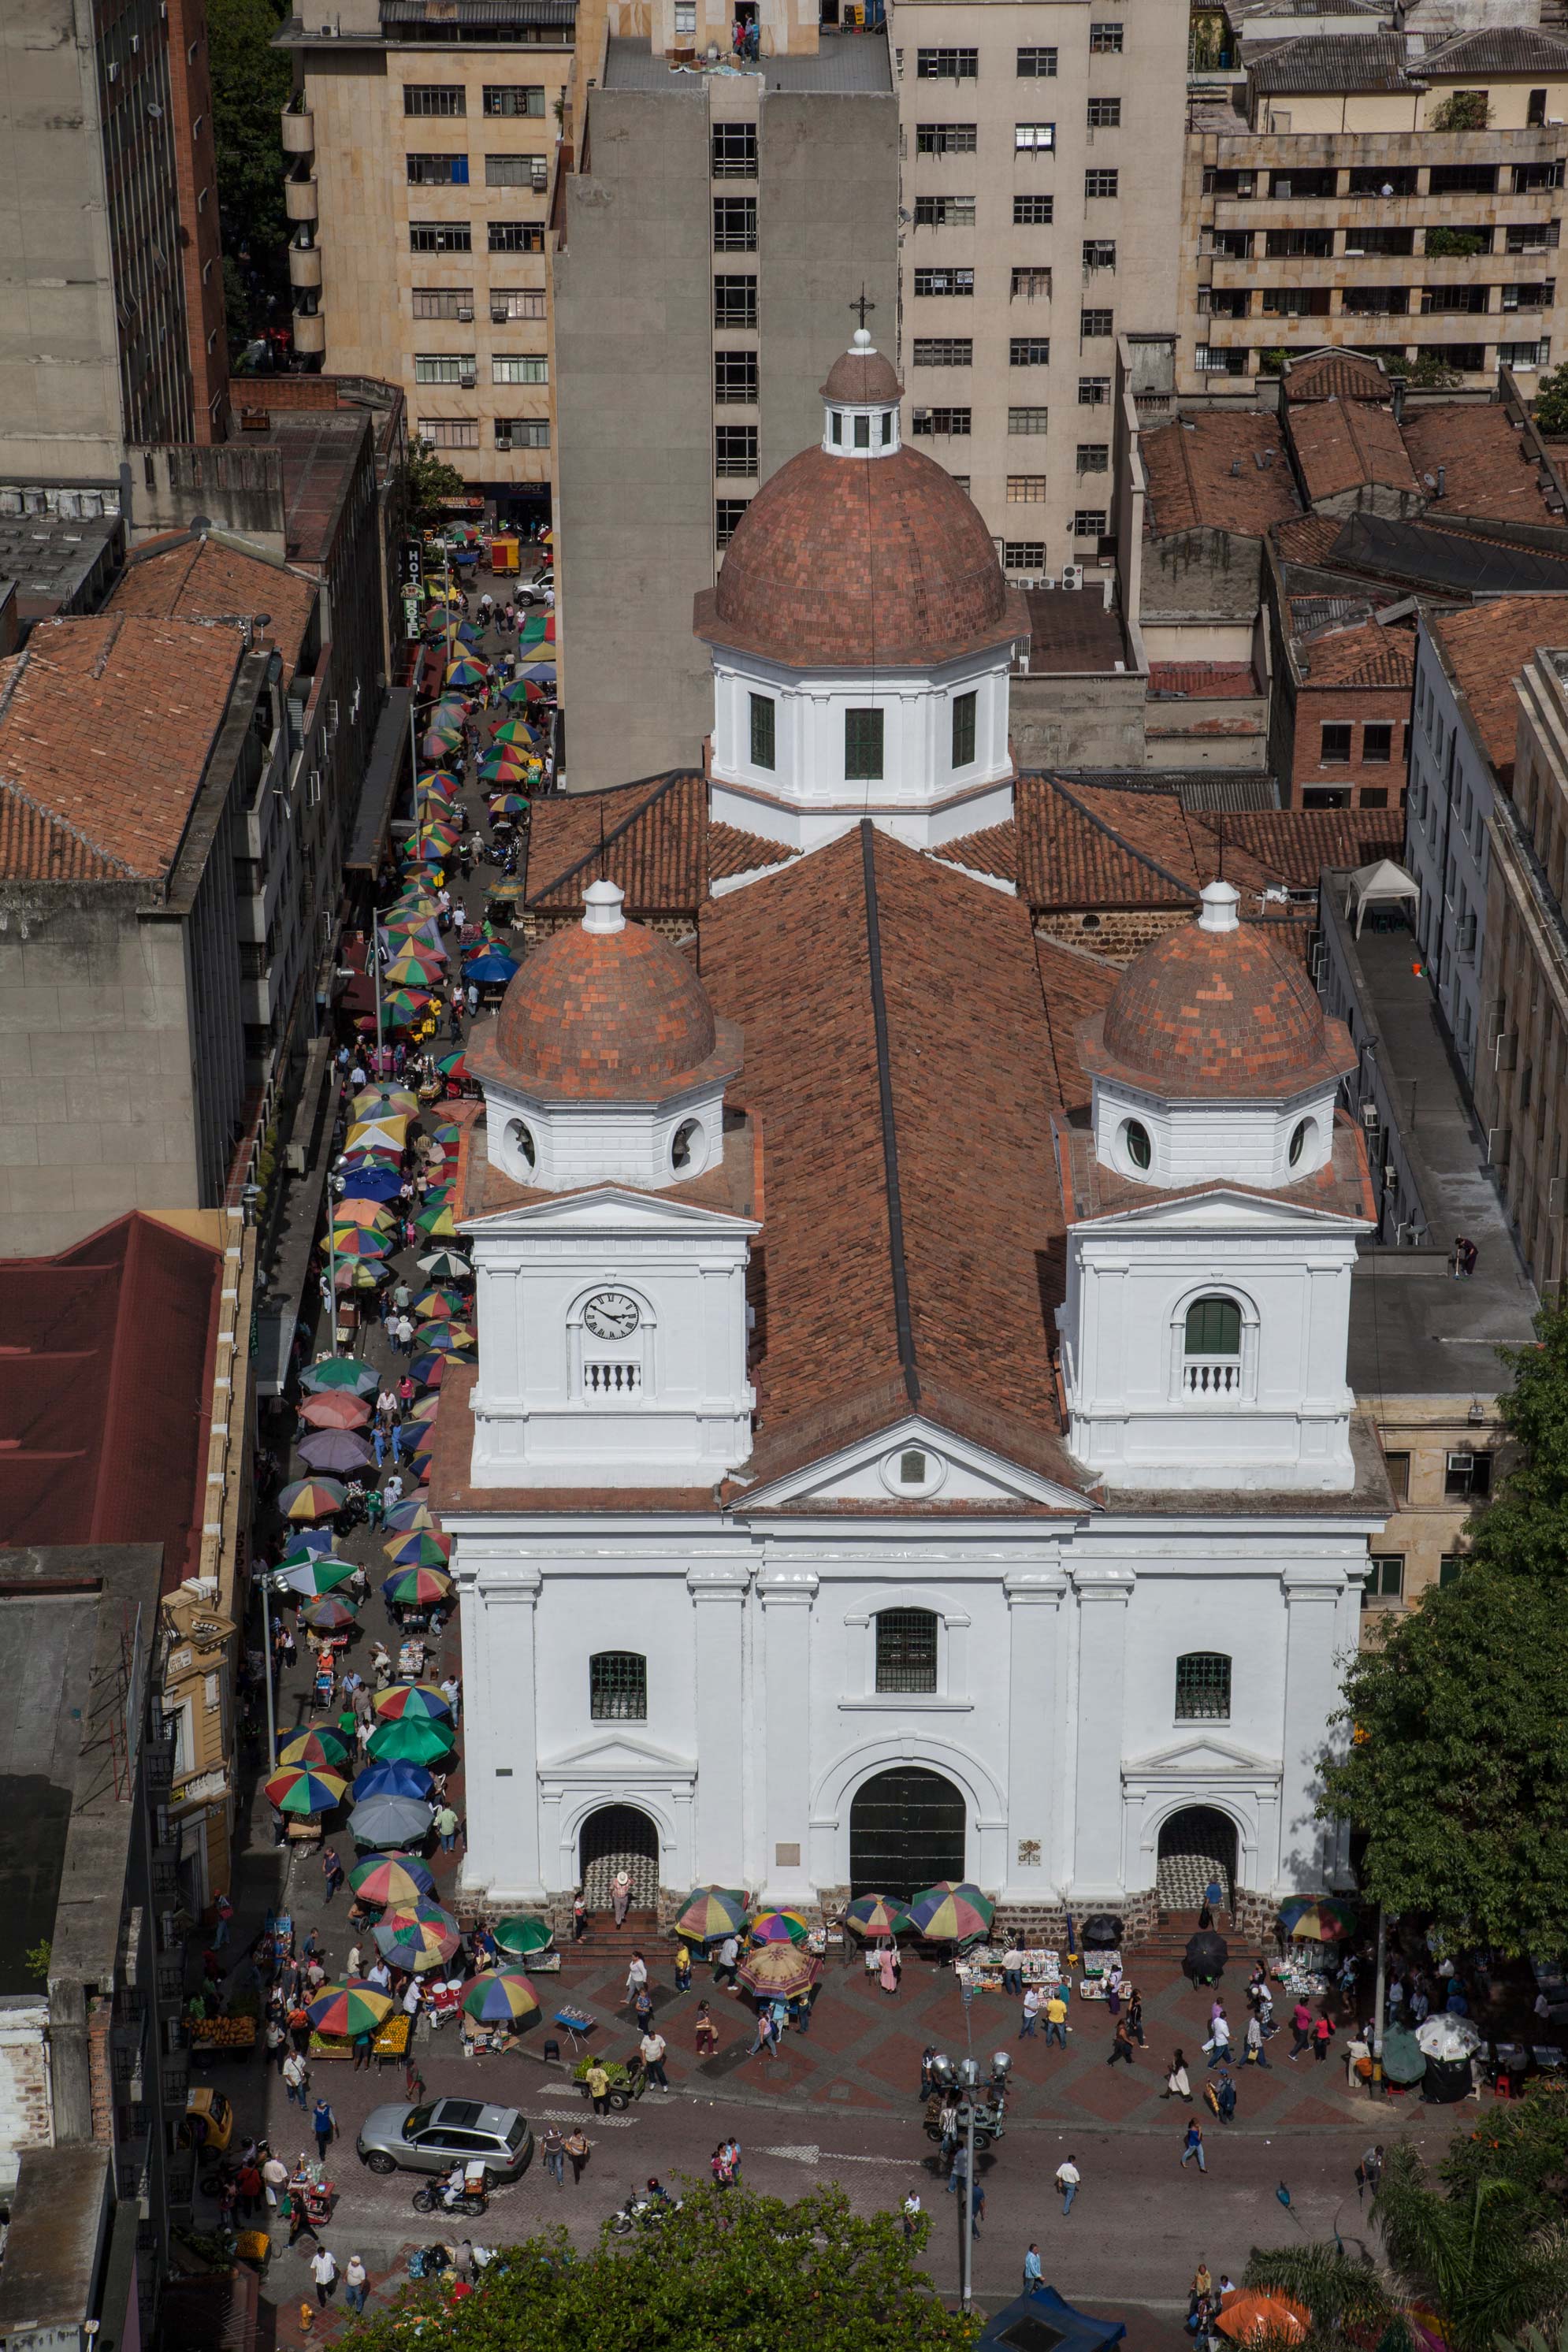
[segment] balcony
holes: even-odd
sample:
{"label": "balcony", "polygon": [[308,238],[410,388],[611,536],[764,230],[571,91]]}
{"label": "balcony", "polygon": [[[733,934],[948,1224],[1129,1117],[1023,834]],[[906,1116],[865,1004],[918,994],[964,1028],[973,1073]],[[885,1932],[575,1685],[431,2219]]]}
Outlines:
{"label": "balcony", "polygon": [[281,143],[286,155],[307,155],[314,152],[314,129],[313,113],[308,109],[290,106],[281,111]]}
{"label": "balcony", "polygon": [[287,216],[291,221],[314,223],[319,215],[316,179],[313,173],[302,173],[286,179],[284,184],[285,209]]}
{"label": "balcony", "polygon": [[294,349],[303,356],[324,354],[325,343],[324,318],[320,310],[307,311],[296,310],[292,320]]}
{"label": "balcony", "polygon": [[1213,1356],[1187,1356],[1184,1358],[1182,1368],[1182,1391],[1184,1400],[1226,1405],[1241,1402],[1243,1392],[1243,1361],[1238,1355]]}
{"label": "balcony", "polygon": [[291,288],[308,290],[319,290],[322,282],[321,257],[320,248],[314,246],[306,247],[291,243],[288,248],[289,275]]}

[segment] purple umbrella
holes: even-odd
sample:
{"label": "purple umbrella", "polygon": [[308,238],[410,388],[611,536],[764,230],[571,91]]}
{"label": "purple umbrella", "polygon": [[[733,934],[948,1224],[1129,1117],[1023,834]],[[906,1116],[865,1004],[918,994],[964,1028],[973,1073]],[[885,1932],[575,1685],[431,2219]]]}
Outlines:
{"label": "purple umbrella", "polygon": [[372,1450],[358,1433],[351,1431],[329,1429],[313,1433],[300,1443],[299,1450],[301,1459],[314,1470],[337,1474],[346,1474],[369,1464],[374,1459]]}

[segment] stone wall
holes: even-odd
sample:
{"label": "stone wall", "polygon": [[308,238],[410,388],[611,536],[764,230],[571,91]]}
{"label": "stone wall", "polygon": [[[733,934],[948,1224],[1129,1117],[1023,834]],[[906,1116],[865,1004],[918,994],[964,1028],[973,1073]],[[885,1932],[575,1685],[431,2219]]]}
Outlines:
{"label": "stone wall", "polygon": [[22,2149],[52,2146],[53,2137],[47,2039],[48,2021],[47,2001],[22,1996],[0,2000],[0,2197],[7,2197],[15,2186]]}
{"label": "stone wall", "polygon": [[1036,913],[1034,926],[1037,935],[1068,941],[1118,963],[1131,959],[1151,942],[1192,921],[1191,909],[1181,907],[1166,908],[1121,908],[1099,913],[1056,910]]}

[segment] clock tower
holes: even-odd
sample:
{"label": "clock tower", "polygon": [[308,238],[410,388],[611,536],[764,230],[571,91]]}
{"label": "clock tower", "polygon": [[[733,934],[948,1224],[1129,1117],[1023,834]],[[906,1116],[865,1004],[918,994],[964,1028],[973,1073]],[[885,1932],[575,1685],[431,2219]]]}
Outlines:
{"label": "clock tower", "polygon": [[756,1139],[744,1115],[725,1109],[724,1089],[742,1068],[741,1031],[715,1015],[690,961],[667,940],[624,919],[620,888],[599,881],[584,894],[584,917],[534,950],[512,982],[495,1022],[468,1054],[486,1096],[484,1202],[468,1220],[484,1345],[473,1401],[472,1484],[483,1487],[708,1488],[749,1457],[753,1396],[747,1375],[745,1276],[754,1220]]}

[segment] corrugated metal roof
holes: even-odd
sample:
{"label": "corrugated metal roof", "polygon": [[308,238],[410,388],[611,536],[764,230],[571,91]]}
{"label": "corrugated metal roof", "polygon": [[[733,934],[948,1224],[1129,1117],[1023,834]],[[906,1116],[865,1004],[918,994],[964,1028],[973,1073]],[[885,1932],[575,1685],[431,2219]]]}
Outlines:
{"label": "corrugated metal roof", "polygon": [[1460,34],[1441,46],[1428,48],[1419,63],[1423,77],[1552,74],[1561,76],[1568,67],[1568,37],[1542,28],[1524,26],[1496,26]]}
{"label": "corrugated metal roof", "polygon": [[1403,35],[1381,33],[1306,36],[1286,42],[1247,67],[1254,90],[1270,95],[1408,90],[1413,86],[1405,68],[1406,44]]}
{"label": "corrugated metal roof", "polygon": [[1134,771],[1058,771],[1063,782],[1153,794],[1175,794],[1184,811],[1273,811],[1279,807],[1279,796],[1273,775],[1266,771],[1148,769]]}
{"label": "corrugated metal roof", "polygon": [[471,26],[574,26],[576,18],[576,0],[380,0],[382,26],[448,23]]}

